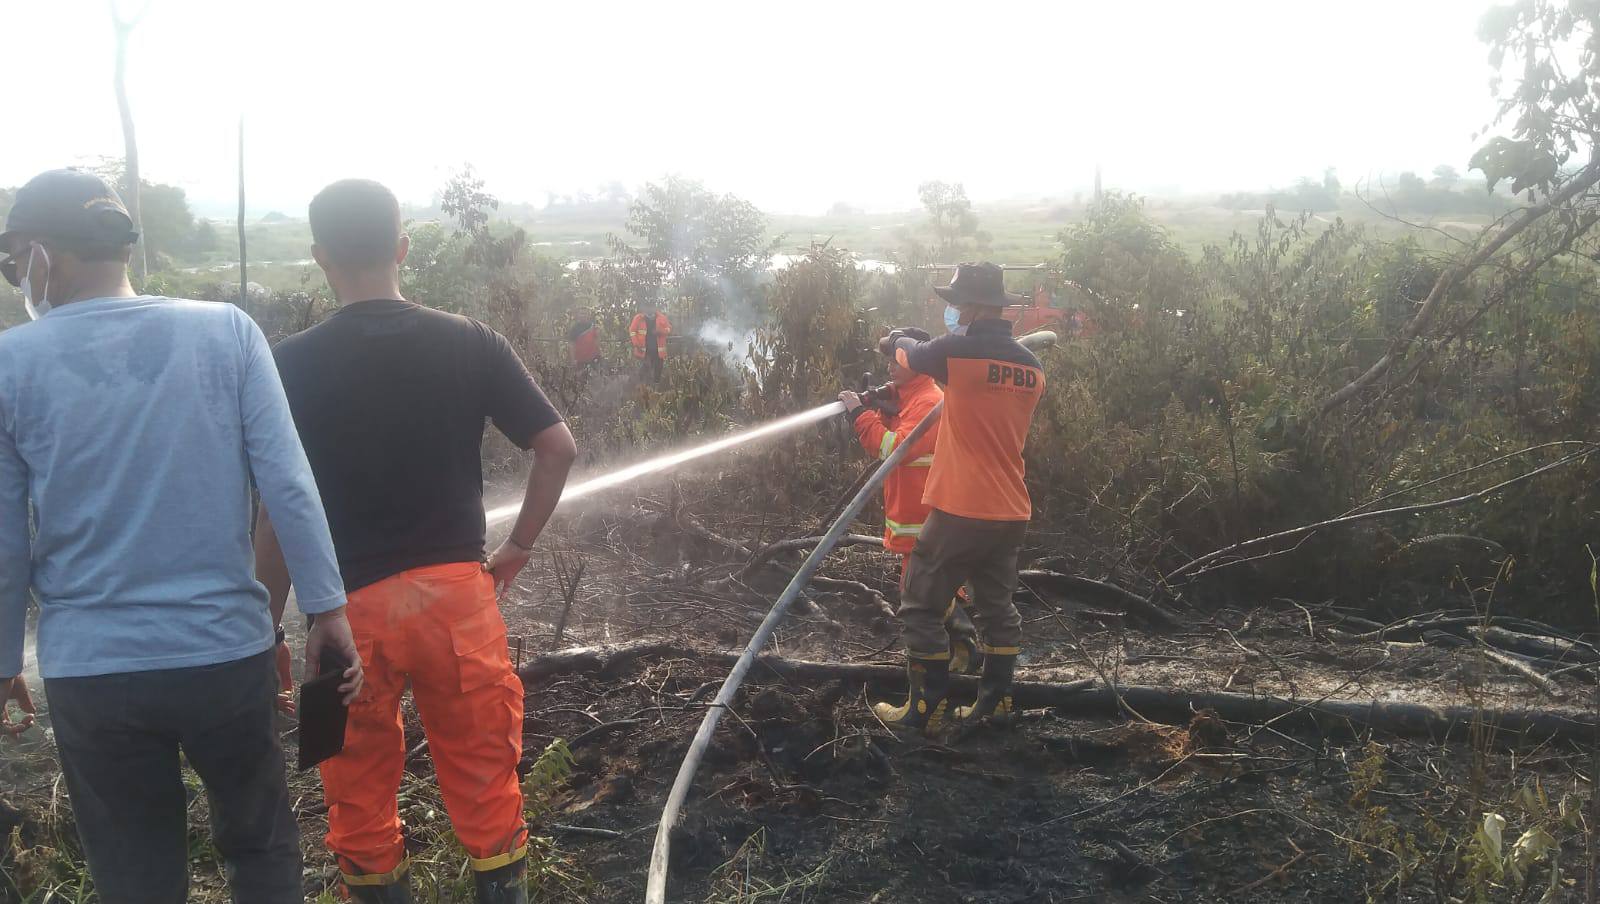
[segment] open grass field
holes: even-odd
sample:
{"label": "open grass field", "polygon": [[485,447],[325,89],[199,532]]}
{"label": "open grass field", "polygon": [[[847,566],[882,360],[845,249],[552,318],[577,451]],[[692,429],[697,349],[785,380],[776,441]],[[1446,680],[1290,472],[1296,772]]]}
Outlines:
{"label": "open grass field", "polygon": [[[800,252],[814,243],[830,242],[869,260],[892,260],[912,242],[928,242],[926,215],[921,209],[888,213],[821,215],[771,214],[768,236],[778,242],[778,253]],[[1005,264],[1054,263],[1061,254],[1060,233],[1085,217],[1083,205],[1044,199],[1037,202],[978,205],[980,228],[991,237],[981,256]],[[249,280],[275,292],[326,287],[321,274],[310,260],[310,225],[301,218],[247,225]],[[1207,246],[1226,244],[1233,234],[1253,236],[1265,212],[1261,210],[1231,210],[1215,205],[1215,198],[1149,198],[1146,210],[1189,255],[1201,255]],[[503,221],[524,230],[536,251],[561,261],[607,257],[610,236],[627,237],[624,219],[563,212]],[[1331,225],[1337,218],[1362,228],[1371,237],[1390,241],[1411,237],[1427,249],[1452,244],[1445,234],[1468,241],[1490,218],[1457,214],[1394,220],[1347,194],[1341,210],[1312,214],[1312,224]],[[212,283],[237,284],[237,230],[230,224],[218,223],[222,249],[167,276],[172,285],[181,288]],[[1280,219],[1297,215],[1291,211],[1279,211]]]}

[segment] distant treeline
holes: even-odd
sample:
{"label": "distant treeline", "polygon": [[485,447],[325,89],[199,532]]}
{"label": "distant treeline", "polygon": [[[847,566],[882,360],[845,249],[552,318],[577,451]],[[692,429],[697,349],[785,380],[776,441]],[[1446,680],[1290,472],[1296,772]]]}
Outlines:
{"label": "distant treeline", "polygon": [[[1509,208],[1512,199],[1490,191],[1482,181],[1462,179],[1455,167],[1440,165],[1434,169],[1432,180],[1425,180],[1414,172],[1403,172],[1396,178],[1363,185],[1355,194],[1360,200],[1387,214],[1446,215],[1499,214]],[[1291,188],[1261,192],[1237,192],[1220,195],[1218,205],[1231,210],[1263,210],[1269,205],[1281,211],[1334,212],[1351,201],[1333,170],[1329,168],[1320,180],[1307,177],[1299,179]]]}

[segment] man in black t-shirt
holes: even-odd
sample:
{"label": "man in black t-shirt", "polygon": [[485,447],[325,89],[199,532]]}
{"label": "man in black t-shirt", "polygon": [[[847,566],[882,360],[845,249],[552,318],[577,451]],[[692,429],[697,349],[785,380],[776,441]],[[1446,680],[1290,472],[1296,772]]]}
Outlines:
{"label": "man in black t-shirt", "polygon": [[[527,834],[516,767],[520,758],[524,690],[510,663],[497,597],[522,569],[560,496],[576,452],[572,435],[504,337],[481,323],[402,300],[398,273],[408,248],[394,195],[374,181],[348,180],[329,185],[310,203],[313,253],[342,307],[327,321],[281,342],[275,351],[289,403],[324,503],[349,601],[349,618],[367,673],[367,690],[350,708],[344,751],[321,765],[330,820],[327,839],[355,901],[410,901],[396,796],[406,753],[398,706],[408,680],[427,733],[440,787],[455,831],[470,857],[480,902],[523,902]],[[522,508],[507,540],[485,559],[485,519],[482,501],[481,444],[486,420],[535,457]],[[258,574],[279,607],[290,589],[265,511],[258,529]]]}

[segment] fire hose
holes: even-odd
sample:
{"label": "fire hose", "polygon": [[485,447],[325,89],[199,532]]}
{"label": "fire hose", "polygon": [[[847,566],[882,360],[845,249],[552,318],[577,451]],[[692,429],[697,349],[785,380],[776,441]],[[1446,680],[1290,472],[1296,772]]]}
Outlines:
{"label": "fire hose", "polygon": [[[920,438],[937,423],[943,408],[942,400],[904,437],[858,490],[814,548],[776,601],[736,662],[707,711],[686,753],[664,807],[654,842],[647,877],[646,904],[665,904],[670,855],[671,831],[676,823],[696,773],[723,713],[729,707],[753,664],[756,655],[768,642],[790,607],[867,502]],[[1041,331],[1022,337],[1019,341],[1031,348],[1047,348],[1054,344],[1057,337],[1053,332]]]}

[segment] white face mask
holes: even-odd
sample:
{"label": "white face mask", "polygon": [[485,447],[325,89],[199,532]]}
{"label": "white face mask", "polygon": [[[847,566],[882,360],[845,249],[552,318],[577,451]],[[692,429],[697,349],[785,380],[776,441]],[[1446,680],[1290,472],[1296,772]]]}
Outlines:
{"label": "white face mask", "polygon": [[[33,242],[30,246],[27,265],[20,280],[20,289],[23,295],[26,312],[32,320],[38,320],[50,311],[52,307],[48,300],[49,272],[50,263],[48,254],[42,245]],[[46,270],[44,288],[36,305],[32,299],[31,282],[31,272],[35,250],[43,257]]]}

